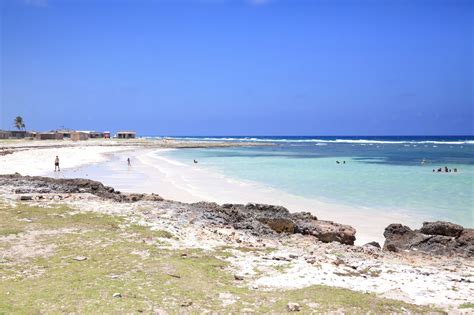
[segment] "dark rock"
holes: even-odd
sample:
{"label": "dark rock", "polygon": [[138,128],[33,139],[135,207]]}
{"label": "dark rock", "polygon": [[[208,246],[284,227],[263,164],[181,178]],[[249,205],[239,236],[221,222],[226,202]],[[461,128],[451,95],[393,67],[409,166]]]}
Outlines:
{"label": "dark rock", "polygon": [[412,230],[408,227],[400,224],[391,224],[385,230],[384,235],[385,237],[384,250],[396,252],[404,250],[415,250],[430,254],[447,256],[458,255],[469,257],[474,256],[474,229],[464,229],[462,226],[448,222],[439,222],[425,222],[420,230]]}
{"label": "dark rock", "polygon": [[18,194],[32,193],[36,194],[55,193],[59,194],[78,193],[90,193],[102,198],[108,199],[112,199],[118,202],[134,202],[142,200],[159,201],[164,199],[155,194],[150,195],[144,194],[122,194],[111,187],[106,186],[99,182],[87,179],[59,179],[37,176],[22,176],[16,173],[17,174],[5,175],[0,175],[0,185],[10,185],[15,186],[14,192]]}
{"label": "dark rock", "polygon": [[244,280],[244,277],[241,275],[236,275],[238,274],[234,275],[234,279],[240,281]]}
{"label": "dark rock", "polygon": [[313,235],[319,240],[323,242],[338,242],[349,245],[353,245],[356,238],[355,237],[356,230],[352,227],[348,225],[344,225],[332,222],[332,221],[315,220],[307,221],[300,220],[296,222],[296,231],[297,233]]}
{"label": "dark rock", "polygon": [[384,249],[395,252],[402,250],[409,249],[419,243],[424,241],[429,237],[417,232],[412,230],[408,227],[400,224],[391,224],[385,229],[384,233],[385,241],[384,245]]}
{"label": "dark rock", "polygon": [[295,231],[295,225],[293,221],[289,219],[283,218],[274,218],[276,219],[268,218],[260,218],[257,220],[267,225],[274,231],[278,233],[280,233],[284,232],[293,234]]}
{"label": "dark rock", "polygon": [[302,309],[301,308],[300,304],[296,303],[290,302],[287,304],[287,311],[290,312],[298,312]]}
{"label": "dark rock", "polygon": [[20,200],[23,201],[28,201],[33,200],[33,197],[29,195],[22,195],[21,197],[20,195]]}
{"label": "dark rock", "polygon": [[374,241],[367,243],[362,246],[368,247],[366,246],[371,246],[377,248],[379,248],[380,250],[381,246],[378,242]]}
{"label": "dark rock", "polygon": [[464,229],[460,235],[457,239],[458,244],[461,246],[468,245],[474,245],[474,229]]}
{"label": "dark rock", "polygon": [[448,222],[438,221],[434,222],[424,222],[422,227],[420,230],[421,233],[431,235],[439,235],[457,237],[462,233],[463,229],[463,227],[459,225]]}

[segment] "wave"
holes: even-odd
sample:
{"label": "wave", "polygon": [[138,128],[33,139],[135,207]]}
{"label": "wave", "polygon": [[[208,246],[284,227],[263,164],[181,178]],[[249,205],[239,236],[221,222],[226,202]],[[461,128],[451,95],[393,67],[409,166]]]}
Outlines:
{"label": "wave", "polygon": [[424,140],[420,141],[414,140],[380,140],[358,139],[333,139],[329,140],[325,139],[302,139],[280,138],[268,138],[246,137],[143,137],[149,139],[170,139],[194,141],[228,141],[251,142],[261,142],[284,143],[315,143],[318,145],[323,144],[340,143],[364,145],[383,144],[393,144],[416,145],[420,144],[453,145],[474,145],[474,140],[454,140],[450,141],[432,140]]}

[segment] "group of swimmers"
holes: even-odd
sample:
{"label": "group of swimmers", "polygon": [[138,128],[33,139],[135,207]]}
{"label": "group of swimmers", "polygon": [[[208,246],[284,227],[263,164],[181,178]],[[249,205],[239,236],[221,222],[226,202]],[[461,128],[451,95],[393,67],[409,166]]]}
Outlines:
{"label": "group of swimmers", "polygon": [[446,166],[443,168],[441,167],[437,169],[433,169],[433,172],[447,172],[445,173],[452,172],[456,172],[454,173],[458,172],[457,168],[451,169],[450,169]]}
{"label": "group of swimmers", "polygon": [[[336,161],[337,164],[341,164],[341,162],[337,160]],[[346,161],[342,161],[342,164],[346,164]]]}

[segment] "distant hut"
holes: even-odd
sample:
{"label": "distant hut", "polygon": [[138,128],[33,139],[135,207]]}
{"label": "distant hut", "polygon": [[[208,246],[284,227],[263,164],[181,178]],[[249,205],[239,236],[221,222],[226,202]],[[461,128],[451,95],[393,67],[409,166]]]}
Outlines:
{"label": "distant hut", "polygon": [[89,133],[80,131],[76,131],[71,133],[71,140],[75,141],[79,141],[88,140],[89,138]]}
{"label": "distant hut", "polygon": [[103,134],[105,139],[110,139],[110,135],[111,135],[110,131],[104,131]]}
{"label": "distant hut", "polygon": [[136,132],[134,131],[119,131],[118,133],[117,131],[116,137],[120,139],[132,139],[136,138]]}
{"label": "distant hut", "polygon": [[62,133],[52,132],[40,132],[38,133],[37,133],[35,138],[38,140],[62,140],[64,139],[64,135]]}
{"label": "distant hut", "polygon": [[58,129],[60,130],[56,130],[56,132],[62,134],[64,139],[70,139],[72,134],[74,131],[75,130],[67,129]]}
{"label": "distant hut", "polygon": [[17,139],[32,138],[36,135],[32,132],[23,130],[11,130],[13,131],[8,131],[9,133],[9,138]]}
{"label": "distant hut", "polygon": [[6,131],[0,130],[0,139],[6,139],[10,138],[11,133],[8,131]]}
{"label": "distant hut", "polygon": [[104,138],[104,133],[102,132],[92,131],[90,132],[89,133],[89,138],[94,139]]}

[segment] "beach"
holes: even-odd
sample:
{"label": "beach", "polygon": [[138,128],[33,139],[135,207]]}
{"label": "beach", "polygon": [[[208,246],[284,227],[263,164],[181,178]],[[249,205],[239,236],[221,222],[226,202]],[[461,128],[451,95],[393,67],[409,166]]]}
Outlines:
{"label": "beach", "polygon": [[[191,162],[185,163],[163,155],[179,146],[192,147],[200,146],[218,147],[225,145],[240,146],[252,145],[252,143],[222,143],[216,142],[196,143],[188,141],[184,144],[170,141],[157,144],[149,149],[150,143],[125,142],[116,144],[105,141],[88,142],[84,145],[70,142],[54,143],[55,147],[51,148],[45,144],[34,141],[16,144],[17,152],[0,157],[1,174],[9,174],[17,172],[23,175],[38,175],[59,178],[87,178],[99,181],[125,192],[135,192],[158,193],[166,199],[187,202],[210,201],[220,203],[245,203],[252,202],[286,206],[291,211],[308,211],[321,219],[334,221],[353,226],[357,230],[356,243],[360,245],[373,241],[383,243],[383,232],[385,227],[394,222],[415,226],[420,225],[424,218],[414,216],[409,213],[398,212],[373,214],[365,209],[347,205],[321,201],[314,198],[306,198],[266,186],[256,182],[232,178],[217,170]],[[60,157],[61,172],[54,172],[53,163],[55,155]],[[127,166],[127,158],[131,158],[132,166]]]}
{"label": "beach", "polygon": [[[61,286],[60,291],[72,297],[71,288],[51,278],[51,273],[66,272],[57,278],[74,282],[76,264],[81,264],[81,275],[96,294],[78,309],[85,312],[97,312],[92,303],[98,299],[122,299],[125,308],[164,314],[180,309],[186,312],[212,312],[217,310],[259,312],[284,312],[294,308],[309,312],[323,312],[349,308],[359,312],[400,313],[449,312],[455,314],[468,314],[473,291],[472,229],[445,222],[435,223],[427,235],[417,230],[424,219],[417,214],[398,212],[376,213],[372,210],[299,196],[258,182],[230,176],[209,163],[197,150],[244,150],[260,147],[258,142],[228,142],[160,139],[135,141],[101,140],[82,142],[60,141],[0,141],[0,212],[3,221],[0,225],[0,246],[3,250],[0,260],[1,294],[9,306],[18,304],[18,310],[57,311],[78,310],[73,299],[59,303],[49,286]],[[54,302],[39,308],[31,308],[22,302],[30,300],[17,285],[15,279],[20,279],[43,300]],[[121,305],[109,302],[99,310],[109,311]],[[54,160],[58,155],[61,171],[54,171]],[[157,300],[163,301],[159,306],[152,304]],[[158,282],[163,289],[155,289]],[[182,151],[185,157],[176,157]],[[196,161],[188,157],[199,156]],[[204,289],[198,283],[206,283]]]}
{"label": "beach", "polygon": [[[344,200],[346,192],[341,191],[336,199],[323,198],[303,194],[305,186],[301,186],[301,192],[281,189],[276,185],[268,185],[261,181],[235,176],[225,171],[232,168],[235,158],[212,158],[220,152],[241,152],[241,150],[252,150],[259,152],[272,150],[272,142],[255,142],[254,138],[246,141],[215,141],[218,139],[150,140],[141,139],[130,141],[89,141],[80,143],[68,141],[58,142],[49,142],[28,141],[3,143],[4,150],[15,149],[16,153],[0,156],[1,174],[18,173],[25,175],[40,175],[58,178],[87,178],[97,180],[125,192],[136,192],[157,193],[167,199],[185,202],[210,201],[220,203],[239,203],[244,204],[251,202],[281,205],[294,212],[307,210],[321,219],[334,221],[353,226],[356,230],[356,244],[362,245],[371,241],[384,242],[383,234],[385,227],[392,223],[400,223],[413,227],[419,226],[423,221],[438,220],[449,220],[472,227],[472,211],[466,210],[466,214],[457,221],[436,212],[436,204],[425,205],[430,211],[418,211],[404,205],[405,201],[390,193],[399,189],[389,182],[384,192],[374,186],[374,192],[368,192],[352,202]],[[311,190],[317,191],[327,189],[325,183],[316,177],[322,176],[330,181],[345,181],[346,171],[353,178],[360,178],[369,172],[364,165],[372,166],[376,164],[360,164],[366,168],[354,168],[356,161],[349,160],[346,169],[333,166],[336,158],[318,159],[324,168],[330,169],[332,173],[317,175],[306,180],[321,182]],[[468,209],[473,207],[472,198],[468,191],[473,179],[463,168],[466,194],[455,199],[443,200],[447,197],[454,197],[455,185],[451,183],[442,184],[452,190],[447,192],[441,192],[432,199],[444,195],[437,204],[445,203],[448,210],[460,210],[454,204],[461,201],[466,202]],[[260,162],[255,158],[251,158],[257,168],[274,167],[268,170],[273,173],[287,166],[275,165],[274,160],[264,160]],[[418,178],[426,176],[436,179],[452,179],[458,181],[456,177],[433,174],[427,166],[421,175],[413,174]],[[403,187],[414,181],[403,179],[410,175],[412,167],[407,167],[407,176],[401,170],[399,186]],[[62,172],[54,172],[53,161],[55,156],[60,156]],[[300,158],[288,165],[291,170],[306,162]],[[395,207],[387,208],[380,201],[394,200]],[[305,174],[288,176],[289,183],[300,177],[303,182]],[[364,187],[356,181],[352,191],[364,191]],[[367,204],[358,203],[359,200],[371,200],[371,194],[379,198]],[[421,182],[421,188],[414,187],[408,188],[413,191],[426,189]],[[336,192],[345,185],[340,182],[339,187],[330,188]],[[430,201],[419,192],[420,200]],[[366,181],[378,181],[378,177],[371,177]],[[132,167],[127,166],[127,158],[131,159]],[[197,157],[198,163],[193,163],[193,157]],[[405,199],[416,198],[407,195]],[[397,206],[397,200],[404,201]],[[239,170],[249,166],[239,166]],[[374,174],[382,171],[372,170]],[[211,159],[206,155],[211,152]],[[395,170],[401,166],[394,165]]]}

